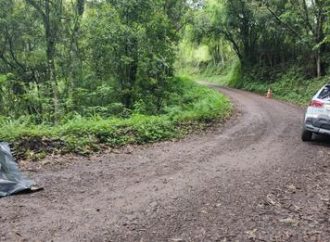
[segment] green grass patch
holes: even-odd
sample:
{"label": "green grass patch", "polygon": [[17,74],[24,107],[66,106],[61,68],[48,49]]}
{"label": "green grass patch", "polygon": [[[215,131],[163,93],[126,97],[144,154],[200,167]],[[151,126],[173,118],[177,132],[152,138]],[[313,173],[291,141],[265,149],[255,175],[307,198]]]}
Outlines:
{"label": "green grass patch", "polygon": [[213,63],[209,63],[204,66],[198,65],[194,66],[188,65],[178,71],[179,74],[188,76],[196,82],[205,81],[211,83],[218,84],[224,86],[240,86],[241,76],[241,65],[238,59],[235,58],[229,61],[224,65],[223,64],[215,65]]}
{"label": "green grass patch", "polygon": [[43,158],[46,154],[53,153],[68,153],[73,152],[81,154],[89,154],[101,150],[104,146],[111,147],[117,147],[128,144],[141,144],[173,139],[182,137],[197,127],[202,127],[216,119],[226,119],[231,114],[232,106],[228,99],[216,91],[194,83],[186,78],[178,78],[175,82],[175,91],[171,92],[168,105],[165,109],[164,114],[157,116],[151,116],[138,114],[134,114],[128,118],[122,118],[112,117],[106,118],[96,117],[84,117],[78,116],[54,126],[45,124],[37,125],[30,123],[28,117],[23,117],[17,120],[12,120],[8,118],[0,118],[0,126],[2,131],[0,135],[0,139],[8,142],[12,144],[17,155],[21,158]]}
{"label": "green grass patch", "polygon": [[329,77],[327,76],[320,78],[308,78],[302,74],[300,70],[292,68],[283,72],[277,71],[276,73],[276,69],[268,72],[271,77],[261,77],[262,73],[256,74],[259,70],[253,70],[246,74],[242,73],[239,81],[234,83],[230,82],[230,86],[265,95],[270,87],[274,98],[303,106],[307,105],[311,99],[320,88],[327,83],[329,83]]}
{"label": "green grass patch", "polygon": [[269,88],[271,88],[274,98],[303,106],[307,105],[316,92],[324,85],[329,82],[330,77],[326,76],[321,78],[309,78],[305,76],[302,69],[293,66],[289,69],[286,67],[281,67],[267,68],[260,66],[256,66],[248,69],[246,68],[243,70],[239,62],[234,62],[230,68],[222,75],[215,75],[209,79],[205,76],[203,80],[222,85],[226,85],[231,87],[245,90],[257,93],[265,96]]}

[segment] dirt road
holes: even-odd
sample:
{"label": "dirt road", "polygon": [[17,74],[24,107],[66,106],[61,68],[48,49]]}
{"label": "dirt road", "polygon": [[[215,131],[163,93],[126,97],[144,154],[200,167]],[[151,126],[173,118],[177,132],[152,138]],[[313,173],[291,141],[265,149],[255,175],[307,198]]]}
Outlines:
{"label": "dirt road", "polygon": [[[223,126],[215,128],[203,134],[193,135],[186,139],[178,142],[169,142],[123,150],[121,154],[105,154],[92,157],[88,159],[76,157],[52,158],[57,165],[47,165],[36,172],[24,171],[31,177],[45,187],[45,191],[34,194],[11,197],[0,200],[0,241],[176,241],[330,241],[330,148],[329,141],[321,139],[312,143],[302,143],[300,137],[303,110],[294,106],[241,91],[222,89],[225,94],[231,97],[237,107],[238,113]],[[68,159],[75,159],[68,163]]]}

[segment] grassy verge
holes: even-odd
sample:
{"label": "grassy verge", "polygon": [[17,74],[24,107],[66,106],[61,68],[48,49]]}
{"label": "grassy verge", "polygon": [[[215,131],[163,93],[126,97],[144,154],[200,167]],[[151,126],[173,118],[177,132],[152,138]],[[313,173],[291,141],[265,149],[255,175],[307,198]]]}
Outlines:
{"label": "grassy verge", "polygon": [[329,79],[327,78],[312,79],[310,80],[288,79],[287,81],[285,78],[279,80],[274,83],[268,84],[256,81],[251,81],[246,83],[239,88],[246,90],[257,93],[266,95],[268,88],[271,88],[274,98],[296,104],[301,106],[305,106],[309,103],[311,99],[320,88],[327,83]]}
{"label": "grassy verge", "polygon": [[330,77],[327,76],[320,78],[307,79],[304,75],[301,69],[294,67],[290,69],[273,68],[255,67],[248,70],[242,70],[239,62],[235,62],[222,74],[216,73],[216,72],[205,75],[198,76],[199,80],[206,80],[210,82],[228,86],[253,92],[264,95],[265,95],[270,87],[274,98],[303,106],[307,105],[316,92],[324,85],[329,82]]}
{"label": "grassy verge", "polygon": [[0,119],[0,126],[2,131],[0,135],[0,139],[8,142],[12,144],[16,153],[19,158],[35,159],[39,159],[50,153],[69,153],[73,152],[81,154],[87,154],[98,151],[105,147],[116,147],[128,144],[140,144],[172,139],[182,137],[197,127],[201,128],[215,119],[225,119],[230,115],[232,107],[228,99],[216,91],[194,83],[186,78],[181,78],[177,80],[176,88],[176,92],[170,93],[171,102],[168,106],[163,114],[158,116],[150,116],[138,114],[134,114],[128,119],[112,117],[106,119],[99,117],[77,117],[56,126],[30,124],[25,117],[19,120],[11,120],[7,118]]}
{"label": "grassy verge", "polygon": [[190,66],[186,66],[185,68],[178,71],[181,75],[188,76],[193,80],[196,82],[202,81],[206,81],[212,83],[224,85],[228,85],[228,80],[232,79],[231,78],[230,76],[232,72],[233,74],[232,68],[235,66],[236,60],[229,63],[227,64],[229,65],[224,66],[220,64],[217,66],[210,64],[203,68],[196,66],[194,67]]}
{"label": "grassy verge", "polygon": [[268,70],[267,74],[261,72],[260,69],[256,67],[256,68],[245,74],[236,74],[236,77],[229,82],[230,86],[261,94],[266,94],[268,89],[271,88],[274,98],[303,106],[307,105],[311,99],[320,88],[324,85],[329,82],[329,77],[315,78],[306,78],[302,72],[302,71],[294,67],[288,70],[282,71],[276,69]]}

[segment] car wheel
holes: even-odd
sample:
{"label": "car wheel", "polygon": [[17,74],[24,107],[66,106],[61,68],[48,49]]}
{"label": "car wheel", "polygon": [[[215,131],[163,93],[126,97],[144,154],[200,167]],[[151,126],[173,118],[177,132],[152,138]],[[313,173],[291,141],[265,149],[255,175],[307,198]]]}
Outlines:
{"label": "car wheel", "polygon": [[312,139],[312,135],[314,134],[310,131],[304,129],[302,133],[302,140],[305,142],[311,141]]}

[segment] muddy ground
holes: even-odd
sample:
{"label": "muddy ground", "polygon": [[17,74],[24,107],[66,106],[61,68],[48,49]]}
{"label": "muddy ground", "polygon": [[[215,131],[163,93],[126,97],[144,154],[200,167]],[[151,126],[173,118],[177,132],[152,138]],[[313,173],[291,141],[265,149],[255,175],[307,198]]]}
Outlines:
{"label": "muddy ground", "polygon": [[309,143],[303,143],[300,138],[303,114],[303,109],[291,105],[245,92],[235,90],[221,89],[226,95],[230,96],[236,105],[237,111],[233,118],[224,125],[219,125],[202,134],[196,134],[178,142],[166,142],[147,146],[129,147],[114,153],[99,154],[89,158],[67,156],[47,158],[39,168],[36,164],[22,164],[23,171],[46,189],[42,192],[16,196],[0,199],[0,241],[183,241],[330,241],[330,141],[323,137],[317,137],[316,141]]}

